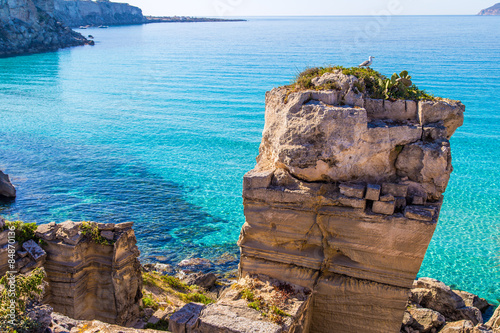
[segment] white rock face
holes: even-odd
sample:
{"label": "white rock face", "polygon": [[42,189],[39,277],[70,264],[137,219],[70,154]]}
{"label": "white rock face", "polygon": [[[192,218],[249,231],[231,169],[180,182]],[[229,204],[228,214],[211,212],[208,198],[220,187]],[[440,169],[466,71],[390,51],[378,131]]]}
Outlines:
{"label": "white rock face", "polygon": [[[403,121],[387,118],[395,113],[394,102],[382,102],[382,108],[385,103],[392,103],[386,117],[383,110],[378,110],[376,119],[369,117],[366,109],[352,106],[335,106],[326,104],[323,100],[330,99],[327,94],[337,94],[336,90],[320,93],[312,91],[297,92],[288,95],[287,89],[279,88],[266,93],[266,122],[256,170],[283,168],[287,170],[295,177],[309,182],[330,180],[343,181],[357,180],[370,182],[391,181],[401,177],[407,177],[412,181],[421,183],[430,197],[436,199],[444,192],[452,170],[450,149],[447,139],[463,122],[464,106],[459,102],[419,102],[422,123],[416,119]],[[428,122],[442,124],[446,130],[446,136],[430,142],[423,141],[423,128],[428,128]],[[398,110],[404,115],[407,103],[403,101]]]}

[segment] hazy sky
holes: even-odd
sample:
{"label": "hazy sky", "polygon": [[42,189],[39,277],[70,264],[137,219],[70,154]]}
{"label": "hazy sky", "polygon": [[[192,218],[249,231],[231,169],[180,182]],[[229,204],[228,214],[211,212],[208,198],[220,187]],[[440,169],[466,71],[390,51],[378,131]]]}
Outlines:
{"label": "hazy sky", "polygon": [[482,9],[492,6],[497,0],[416,0],[292,0],[170,0],[113,0],[119,2],[127,2],[143,9],[145,15],[169,16],[179,15],[186,16],[275,16],[298,15],[375,15],[383,10],[393,10],[393,14],[408,15],[471,15],[476,14]]}

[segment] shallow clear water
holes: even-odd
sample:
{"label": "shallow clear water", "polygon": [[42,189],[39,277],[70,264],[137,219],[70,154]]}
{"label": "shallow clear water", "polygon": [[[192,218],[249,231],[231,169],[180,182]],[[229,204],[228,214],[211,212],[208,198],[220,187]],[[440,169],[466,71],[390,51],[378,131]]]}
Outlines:
{"label": "shallow clear water", "polygon": [[[329,64],[356,65],[372,54],[375,58],[374,68],[386,74],[407,69],[418,85],[437,95],[462,100],[467,107],[465,122],[452,139],[454,172],[447,191],[440,221],[419,275],[430,276],[495,301],[500,297],[500,172],[500,42],[500,17],[438,17],[398,17],[377,19],[372,17],[250,18],[248,22],[181,24],[160,24],[81,30],[96,38],[96,45],[62,50],[58,52],[4,59],[0,59],[0,169],[10,174],[19,191],[17,201],[0,205],[0,215],[38,222],[73,220],[91,220],[105,222],[135,221],[140,248],[145,259],[152,257],[174,263],[190,256],[214,257],[226,252],[237,254],[236,241],[243,221],[241,191],[242,175],[254,166],[264,122],[264,92],[276,86],[286,84],[304,67]],[[236,260],[226,267],[234,267]]]}

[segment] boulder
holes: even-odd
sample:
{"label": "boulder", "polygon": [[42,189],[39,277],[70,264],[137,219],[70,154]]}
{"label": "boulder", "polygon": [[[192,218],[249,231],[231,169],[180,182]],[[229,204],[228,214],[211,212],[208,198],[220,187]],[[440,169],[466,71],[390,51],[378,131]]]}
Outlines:
{"label": "boulder", "polygon": [[138,260],[139,252],[136,242],[134,231],[129,229],[115,233],[115,241],[111,244],[97,244],[90,239],[84,240],[81,230],[81,223],[67,221],[58,225],[52,225],[47,227],[41,226],[37,228],[37,234],[43,240],[42,244],[43,250],[47,253],[44,265],[49,285],[44,301],[53,307],[55,311],[79,320],[98,320],[114,324],[129,325],[136,321],[139,315],[139,304],[142,297],[142,280],[140,264]]}
{"label": "boulder", "polygon": [[36,237],[45,239],[46,240],[51,240],[55,239],[57,231],[58,228],[56,222],[52,222],[47,224],[42,224],[37,227],[35,234]]}
{"label": "boulder", "polygon": [[495,311],[493,315],[490,319],[486,324],[487,326],[492,327],[490,328],[500,329],[500,305]]}
{"label": "boulder", "polygon": [[208,289],[212,288],[214,286],[217,279],[216,275],[212,273],[204,274],[200,272],[199,273],[195,273],[187,275],[182,281],[188,285],[196,285],[203,288]]}
{"label": "boulder", "polygon": [[459,290],[453,290],[453,292],[460,296],[464,301],[465,305],[469,307],[473,307],[477,308],[482,312],[486,311],[487,309],[490,305],[485,299],[478,297],[478,296],[468,292]]}
{"label": "boulder", "polygon": [[438,312],[430,309],[424,308],[410,307],[406,310],[408,314],[404,316],[403,327],[409,327],[421,333],[426,333],[435,332],[441,328],[445,323],[445,317]]}
{"label": "boulder", "polygon": [[483,323],[482,315],[480,310],[474,307],[466,306],[464,299],[454,292],[446,285],[440,281],[429,278],[420,278],[414,282],[410,297],[410,301],[423,307],[437,311],[445,316],[447,322],[453,321],[466,320],[471,321],[474,325]]}
{"label": "boulder", "polygon": [[3,173],[4,172],[0,171],[0,197],[13,198],[17,197],[16,196],[16,190],[15,188],[10,181],[10,179],[8,175]]}
{"label": "boulder", "polygon": [[473,333],[475,325],[470,321],[466,320],[460,320],[462,321],[451,322],[446,324],[440,332],[441,333]]}
{"label": "boulder", "polygon": [[195,270],[204,270],[209,268],[213,265],[212,264],[208,259],[200,258],[192,258],[188,259],[185,259],[180,262],[179,262],[177,266],[182,269],[194,271]]}

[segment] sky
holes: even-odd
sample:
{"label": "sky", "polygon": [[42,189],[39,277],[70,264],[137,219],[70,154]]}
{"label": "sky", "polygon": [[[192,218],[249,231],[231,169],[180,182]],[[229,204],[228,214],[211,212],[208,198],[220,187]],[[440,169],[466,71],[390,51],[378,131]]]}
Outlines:
{"label": "sky", "polygon": [[388,11],[395,15],[475,15],[482,9],[492,6],[497,0],[417,0],[291,0],[176,0],[112,0],[118,2],[127,2],[142,9],[145,15],[164,16],[276,16],[338,15],[384,15]]}

